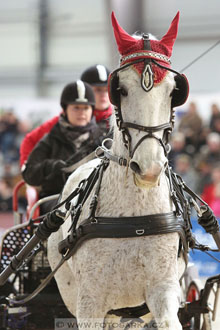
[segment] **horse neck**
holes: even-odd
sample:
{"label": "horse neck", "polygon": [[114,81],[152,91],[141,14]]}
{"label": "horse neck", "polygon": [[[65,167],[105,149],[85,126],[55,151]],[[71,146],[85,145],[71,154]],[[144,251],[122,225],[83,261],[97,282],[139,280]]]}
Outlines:
{"label": "horse neck", "polygon": [[[170,197],[169,187],[165,173],[161,174],[159,186],[147,189],[135,186],[132,169],[121,166],[111,160],[110,163],[104,174],[102,184],[100,200],[104,200],[104,203],[100,203],[100,214],[110,215],[113,205],[114,207],[114,214],[127,216],[136,215],[145,215],[150,214],[163,213],[172,211],[173,207]],[[118,156],[128,158],[128,152],[124,146],[122,141],[122,137],[120,132],[115,131],[112,148],[112,153]]]}

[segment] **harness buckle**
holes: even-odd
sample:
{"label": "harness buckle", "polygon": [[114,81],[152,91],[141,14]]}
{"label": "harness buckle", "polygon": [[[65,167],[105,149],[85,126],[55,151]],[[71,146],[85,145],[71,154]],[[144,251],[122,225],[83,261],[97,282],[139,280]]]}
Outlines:
{"label": "harness buckle", "polygon": [[122,157],[121,156],[118,160],[119,165],[122,166],[126,166],[127,164],[127,159],[126,159]]}
{"label": "harness buckle", "polygon": [[144,229],[138,229],[140,230],[136,230],[136,234],[139,235],[143,235],[145,231]]}
{"label": "harness buckle", "polygon": [[99,222],[98,221],[94,216],[91,220],[91,224],[95,224]]}

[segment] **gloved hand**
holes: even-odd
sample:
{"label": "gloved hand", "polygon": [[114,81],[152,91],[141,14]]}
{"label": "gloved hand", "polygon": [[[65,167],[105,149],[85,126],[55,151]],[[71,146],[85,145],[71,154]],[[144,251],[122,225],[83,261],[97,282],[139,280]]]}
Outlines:
{"label": "gloved hand", "polygon": [[53,173],[57,173],[62,171],[62,169],[68,166],[66,162],[62,160],[57,160],[52,163],[52,167],[51,172]]}
{"label": "gloved hand", "polygon": [[198,217],[198,223],[204,228],[206,232],[213,235],[214,234],[219,231],[219,226],[218,221],[215,216],[211,208],[207,206],[203,205],[200,208],[202,212],[202,216]]}

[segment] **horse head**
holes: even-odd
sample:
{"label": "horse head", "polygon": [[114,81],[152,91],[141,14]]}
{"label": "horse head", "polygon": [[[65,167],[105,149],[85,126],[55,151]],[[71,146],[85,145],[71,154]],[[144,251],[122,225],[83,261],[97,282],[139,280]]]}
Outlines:
{"label": "horse head", "polygon": [[119,52],[121,56],[119,68],[112,72],[109,79],[109,93],[110,99],[115,108],[116,119],[118,127],[115,130],[115,136],[119,136],[119,132],[122,132],[123,140],[123,144],[117,141],[118,147],[113,145],[114,152],[122,152],[129,160],[129,165],[134,175],[134,183],[140,187],[150,187],[158,185],[160,176],[168,164],[167,154],[169,146],[168,141],[169,134],[172,130],[174,122],[174,112],[173,108],[184,103],[188,95],[188,85],[186,77],[170,68],[170,57],[172,54],[172,50],[177,34],[179,18],[179,12],[174,18],[167,32],[161,40],[156,40],[144,33],[141,38],[136,38],[131,36],[121,28],[115,17],[114,13],[112,13],[112,24]]}

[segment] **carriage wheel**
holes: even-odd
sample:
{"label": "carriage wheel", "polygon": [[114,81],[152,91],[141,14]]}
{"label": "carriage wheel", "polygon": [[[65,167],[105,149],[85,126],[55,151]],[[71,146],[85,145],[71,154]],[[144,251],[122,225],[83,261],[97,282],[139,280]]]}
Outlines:
{"label": "carriage wheel", "polygon": [[[207,313],[203,314],[195,314],[190,321],[189,327],[185,329],[194,330],[212,330],[211,320],[210,313]],[[200,295],[201,286],[200,281],[192,281],[189,285],[186,296],[186,301],[188,302],[192,302],[198,300]]]}

